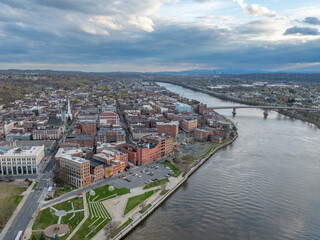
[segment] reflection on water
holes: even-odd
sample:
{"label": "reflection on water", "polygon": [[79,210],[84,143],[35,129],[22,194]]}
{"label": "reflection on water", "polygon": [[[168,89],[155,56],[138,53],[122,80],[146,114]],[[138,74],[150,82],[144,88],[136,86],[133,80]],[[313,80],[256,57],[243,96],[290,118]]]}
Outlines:
{"label": "reflection on water", "polygon": [[[127,240],[140,239],[160,240],[183,239],[269,239],[320,239],[320,148],[319,130],[311,124],[289,118],[272,111],[268,114],[268,118],[264,120],[262,110],[256,109],[239,109],[236,116],[233,120],[238,122],[240,136],[235,143],[220,151],[209,160],[178,190],[162,205],[140,225],[126,237]],[[177,86],[160,83],[172,91],[213,106],[239,105],[233,103],[222,101],[213,97]],[[232,118],[232,110],[219,110],[220,113]]]}

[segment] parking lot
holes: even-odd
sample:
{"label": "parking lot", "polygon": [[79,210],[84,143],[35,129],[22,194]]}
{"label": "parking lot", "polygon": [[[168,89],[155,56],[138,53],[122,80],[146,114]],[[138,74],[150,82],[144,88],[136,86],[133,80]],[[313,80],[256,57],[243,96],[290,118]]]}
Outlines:
{"label": "parking lot", "polygon": [[[111,184],[118,188],[122,188],[123,187],[131,189],[134,188],[145,185],[147,182],[151,182],[156,179],[159,180],[169,177],[168,174],[170,175],[173,172],[165,165],[160,163],[154,162],[143,166],[128,170],[128,171],[121,174],[112,180]],[[125,179],[129,179],[129,181],[127,180]]]}

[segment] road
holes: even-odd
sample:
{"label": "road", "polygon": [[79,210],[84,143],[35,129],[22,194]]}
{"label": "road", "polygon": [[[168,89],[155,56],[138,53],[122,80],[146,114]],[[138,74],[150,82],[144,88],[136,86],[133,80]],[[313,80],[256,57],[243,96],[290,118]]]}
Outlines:
{"label": "road", "polygon": [[46,191],[47,185],[47,178],[48,180],[50,174],[46,173],[48,174],[44,174],[40,177],[38,186],[39,190],[34,190],[36,191],[31,192],[16,218],[14,220],[13,224],[12,224],[4,238],[4,240],[11,240],[15,239],[16,236],[19,231],[25,231],[29,222],[31,219],[33,214],[39,206],[39,202],[40,198],[43,194],[44,191]]}
{"label": "road", "polygon": [[33,214],[39,206],[41,202],[45,196],[47,192],[48,184],[49,179],[52,177],[51,171],[55,164],[55,155],[59,147],[66,135],[71,133],[75,124],[75,120],[71,126],[68,132],[66,132],[59,142],[57,147],[50,156],[47,164],[43,171],[44,172],[37,177],[37,175],[20,176],[22,179],[27,178],[32,178],[30,177],[36,178],[40,181],[36,188],[40,189],[34,191],[29,194],[28,198],[22,207],[18,215],[14,220],[12,224],[4,238],[4,240],[13,240],[16,236],[19,231],[25,231],[26,228],[31,219]]}
{"label": "road", "polygon": [[123,115],[121,113],[120,107],[118,103],[117,105],[117,112],[120,118],[120,122],[121,126],[124,130],[126,135],[126,143],[130,144],[133,143],[132,138],[131,132],[130,132],[126,122]]}

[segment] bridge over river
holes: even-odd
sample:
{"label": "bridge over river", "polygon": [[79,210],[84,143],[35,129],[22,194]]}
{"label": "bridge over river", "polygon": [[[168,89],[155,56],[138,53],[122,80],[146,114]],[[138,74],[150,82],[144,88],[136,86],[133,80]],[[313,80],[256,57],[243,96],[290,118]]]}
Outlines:
{"label": "bridge over river", "polygon": [[235,117],[236,113],[236,109],[246,109],[253,108],[260,109],[264,110],[264,116],[267,117],[268,115],[268,111],[273,110],[286,110],[305,111],[320,111],[320,108],[305,108],[293,107],[275,106],[254,106],[240,105],[238,106],[223,106],[215,107],[211,107],[209,108],[214,110],[223,109],[233,109],[232,113]]}

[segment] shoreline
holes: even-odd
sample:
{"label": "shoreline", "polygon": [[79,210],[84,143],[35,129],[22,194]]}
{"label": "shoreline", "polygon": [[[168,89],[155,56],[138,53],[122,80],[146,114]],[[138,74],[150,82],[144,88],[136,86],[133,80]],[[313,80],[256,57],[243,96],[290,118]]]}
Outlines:
{"label": "shoreline", "polygon": [[188,180],[189,177],[217,152],[231,144],[238,138],[239,134],[237,133],[233,138],[220,145],[211,151],[210,153],[203,157],[200,156],[196,165],[191,168],[174,187],[169,190],[166,194],[159,198],[154,202],[152,203],[150,208],[136,219],[134,219],[132,223],[125,228],[114,237],[113,240],[119,240],[126,236],[129,233],[145,219],[177,190],[178,190],[181,185]]}
{"label": "shoreline", "polygon": [[[193,90],[194,91],[201,92],[217,98],[222,100],[229,101],[242,104],[254,106],[252,105],[265,105],[265,103],[261,102],[254,102],[238,99],[224,95],[209,91],[209,90],[199,88],[187,85],[182,83],[166,81],[162,80],[156,80],[153,82],[159,82],[168,83],[174,85],[176,85]],[[320,128],[320,123],[315,122],[311,120],[306,119],[302,116],[297,115],[289,112],[279,111],[273,110],[285,116],[287,116],[293,119],[295,119],[312,124],[318,128],[319,130]]]}

